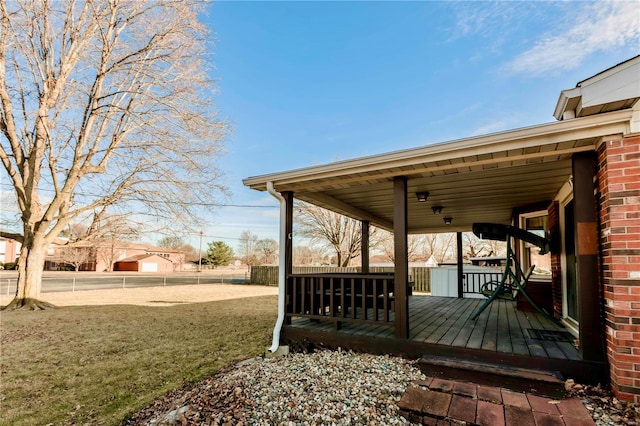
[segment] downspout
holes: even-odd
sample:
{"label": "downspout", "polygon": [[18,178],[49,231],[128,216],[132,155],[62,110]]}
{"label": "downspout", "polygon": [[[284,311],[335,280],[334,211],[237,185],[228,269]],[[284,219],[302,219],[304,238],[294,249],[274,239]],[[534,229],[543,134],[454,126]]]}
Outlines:
{"label": "downspout", "polygon": [[278,290],[278,317],[273,331],[272,346],[267,350],[271,353],[275,353],[279,346],[280,333],[285,317],[285,269],[286,247],[286,202],[284,198],[280,193],[276,192],[271,181],[266,183],[267,190],[272,196],[278,200],[280,204],[279,245],[279,261]]}

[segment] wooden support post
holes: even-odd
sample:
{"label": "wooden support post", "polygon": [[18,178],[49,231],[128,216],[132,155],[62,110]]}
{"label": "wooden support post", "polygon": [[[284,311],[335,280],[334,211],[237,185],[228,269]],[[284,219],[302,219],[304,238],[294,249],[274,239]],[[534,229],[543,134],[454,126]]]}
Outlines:
{"label": "wooden support post", "polygon": [[596,190],[598,185],[594,181],[596,174],[596,157],[594,152],[585,152],[572,155],[573,186],[575,213],[575,231],[577,270],[577,287],[580,351],[583,359],[590,361],[604,361],[606,343],[601,315],[602,308],[601,297],[602,291],[599,287],[598,262],[599,245],[598,234]]}
{"label": "wooden support post", "polygon": [[462,236],[462,232],[456,232],[457,254],[457,285],[458,293],[457,297],[462,299],[464,294],[463,281],[463,255]]}
{"label": "wooden support post", "polygon": [[361,238],[361,272],[364,274],[369,274],[369,255],[370,221],[362,221],[361,224],[362,231]]}
{"label": "wooden support post", "polygon": [[[293,295],[287,295],[286,292],[289,286],[288,284],[292,273],[292,264],[293,238],[292,240],[293,232],[293,192],[289,191],[283,191],[281,194],[285,200],[286,215],[285,228],[286,237],[285,242],[285,302],[287,299]],[[291,317],[285,317],[285,324],[291,324]]]}
{"label": "wooden support post", "polygon": [[408,294],[407,290],[408,282],[408,272],[407,215],[407,181],[406,177],[401,176],[399,177],[394,177],[394,216],[393,223],[394,227],[395,289],[395,332],[396,336],[405,339],[409,337]]}

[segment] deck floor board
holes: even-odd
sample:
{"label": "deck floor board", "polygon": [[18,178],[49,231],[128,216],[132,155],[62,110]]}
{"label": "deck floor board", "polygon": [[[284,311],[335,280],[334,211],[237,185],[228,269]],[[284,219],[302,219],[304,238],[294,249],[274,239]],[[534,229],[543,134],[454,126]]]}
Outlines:
{"label": "deck floor board", "polygon": [[[581,360],[580,354],[572,343],[536,339],[529,335],[528,329],[564,331],[562,327],[536,313],[517,311],[514,302],[503,300],[494,300],[475,321],[470,319],[471,314],[483,303],[483,299],[467,299],[449,298],[414,295],[409,299],[409,313],[410,341],[420,344],[431,344],[469,349],[477,349],[491,352],[550,359]],[[395,339],[393,323],[375,322],[368,324],[364,323],[342,322],[340,330],[335,330],[334,321],[311,321],[305,318],[294,318],[290,327],[347,335]]]}
{"label": "deck floor board", "polygon": [[509,331],[513,353],[523,355],[530,355],[530,351],[527,345],[525,338],[523,334],[521,325],[518,320],[516,311],[513,309],[506,309],[507,316],[509,324]]}
{"label": "deck floor board", "polygon": [[[468,339],[468,335],[466,330],[473,330],[473,323],[469,321],[469,318],[475,310],[480,305],[481,301],[480,299],[474,299],[475,303],[467,305],[462,313],[455,322],[451,325],[443,336],[438,340],[438,344],[453,346],[465,346]],[[455,343],[459,338],[462,343],[457,345]]]}
{"label": "deck floor board", "polygon": [[504,303],[491,303],[489,307],[484,312],[489,312],[489,316],[486,324],[486,328],[483,334],[481,349],[487,351],[497,351],[498,329],[499,308]]}
{"label": "deck floor board", "polygon": [[499,304],[498,316],[497,331],[497,335],[496,337],[497,341],[496,348],[498,352],[509,353],[513,353],[513,347],[512,340],[515,336],[512,336],[512,328],[511,330],[507,310],[507,304]]}
{"label": "deck floor board", "polygon": [[537,357],[547,357],[547,354],[539,340],[531,338],[528,334],[527,329],[533,328],[526,313],[521,311],[516,311],[516,316],[518,320],[520,328],[522,331],[522,335],[524,339],[528,349],[531,355]]}

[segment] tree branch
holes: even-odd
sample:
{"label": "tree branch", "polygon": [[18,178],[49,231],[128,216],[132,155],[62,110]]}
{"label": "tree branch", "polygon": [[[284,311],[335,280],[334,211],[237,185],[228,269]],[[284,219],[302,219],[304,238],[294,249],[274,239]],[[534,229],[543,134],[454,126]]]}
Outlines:
{"label": "tree branch", "polygon": [[11,239],[21,243],[24,241],[24,236],[21,234],[14,233],[3,231],[0,230],[0,237],[5,238]]}

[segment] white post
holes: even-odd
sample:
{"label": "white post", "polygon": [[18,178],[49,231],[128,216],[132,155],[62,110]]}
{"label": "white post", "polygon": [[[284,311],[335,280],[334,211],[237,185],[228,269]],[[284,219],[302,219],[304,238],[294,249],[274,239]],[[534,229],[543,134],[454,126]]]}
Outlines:
{"label": "white post", "polygon": [[201,272],[202,260],[202,243],[203,231],[200,231],[199,248],[199,259],[198,268],[198,272]]}
{"label": "white post", "polygon": [[125,289],[125,282],[126,278],[127,277],[123,276],[122,288]]}
{"label": "white post", "polygon": [[163,287],[166,287],[166,274],[163,278]]}
{"label": "white post", "polygon": [[76,279],[77,278],[73,277],[72,288],[72,292],[75,292],[75,289]]}

